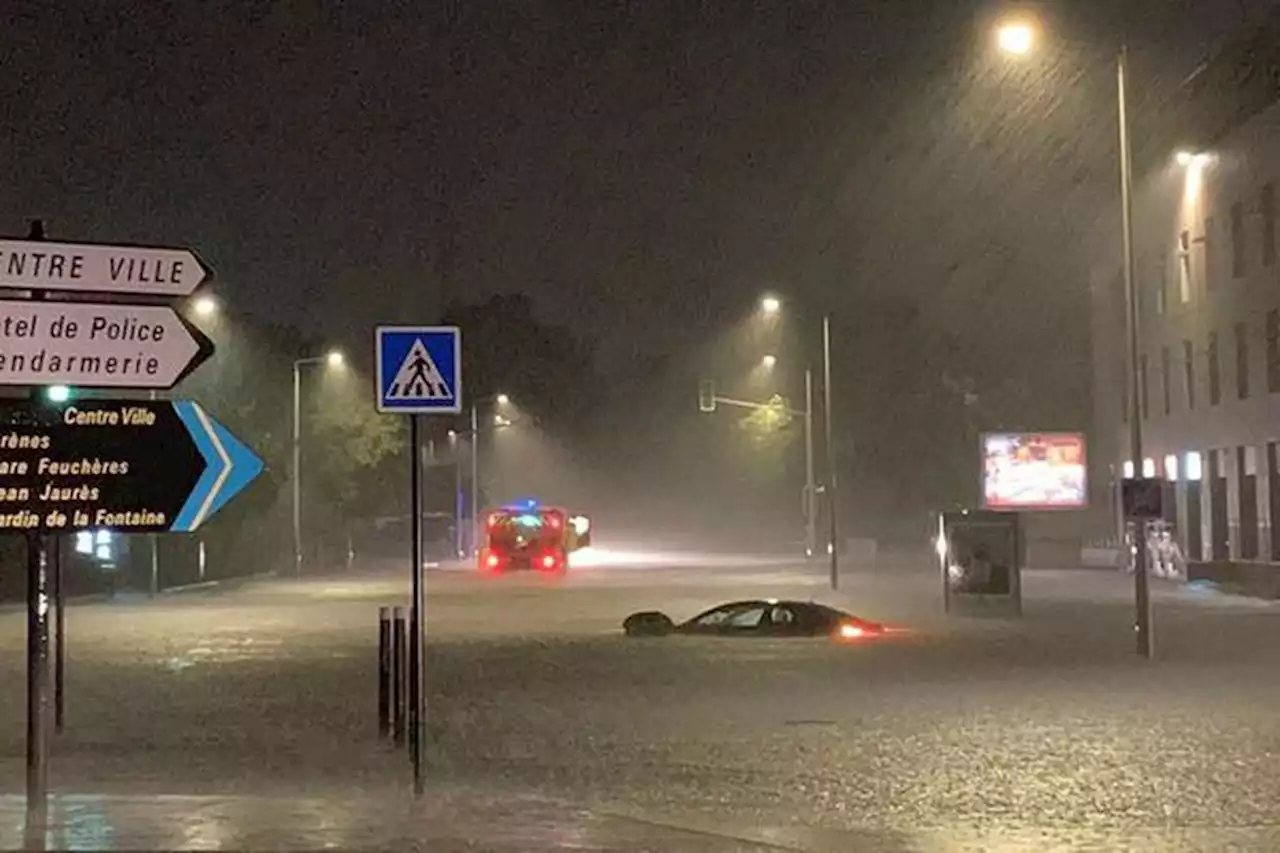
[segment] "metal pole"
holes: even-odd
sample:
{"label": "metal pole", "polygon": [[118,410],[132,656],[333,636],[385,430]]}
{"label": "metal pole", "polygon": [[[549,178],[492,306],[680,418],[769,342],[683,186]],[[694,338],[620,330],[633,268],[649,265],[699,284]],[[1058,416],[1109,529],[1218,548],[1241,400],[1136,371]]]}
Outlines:
{"label": "metal pole", "polygon": [[[48,810],[48,770],[47,709],[49,627],[48,622],[48,565],[41,532],[37,529],[27,533],[27,712],[24,846],[28,849],[45,850]],[[42,220],[32,220],[28,239],[45,240],[44,228]],[[34,407],[40,403],[40,390],[32,388],[29,397]],[[32,301],[44,300],[44,291],[32,291]]]}
{"label": "metal pole", "polygon": [[825,437],[828,467],[828,480],[826,489],[829,518],[830,584],[832,590],[838,589],[839,583],[838,552],[838,525],[837,472],[836,452],[834,444],[832,419],[831,340],[830,315],[825,315],[823,319],[824,402]]}
{"label": "metal pole", "polygon": [[420,437],[420,415],[410,415],[410,435],[412,466],[411,482],[412,532],[412,553],[413,559],[409,649],[409,744],[413,769],[413,784],[415,795],[421,795],[423,791],[422,764],[422,730],[425,714],[423,674],[423,636],[425,625],[424,565],[422,519],[422,443]]}
{"label": "metal pole", "polygon": [[379,608],[378,653],[378,731],[381,738],[389,737],[391,730],[392,657],[392,631],[391,608],[384,606]]}
{"label": "metal pole", "polygon": [[47,819],[48,778],[47,755],[47,703],[49,627],[48,622],[48,564],[42,536],[37,530],[27,535],[28,565],[27,591],[27,694],[26,793],[26,831],[29,845],[33,841],[44,850],[44,836]]}
{"label": "metal pole", "polygon": [[478,516],[479,483],[478,477],[479,467],[478,463],[479,455],[479,429],[478,408],[474,403],[471,409],[471,513],[470,528],[470,556],[475,557],[478,552]]}
{"label": "metal pole", "polygon": [[[1124,281],[1127,309],[1127,338],[1130,374],[1129,413],[1131,453],[1135,480],[1143,475],[1143,447],[1141,422],[1139,336],[1139,303],[1136,285],[1132,213],[1132,161],[1127,112],[1128,48],[1122,45],[1117,62],[1118,117],[1119,130],[1124,271]],[[1135,629],[1137,654],[1148,659],[1153,655],[1153,639],[1151,633],[1151,613],[1144,523],[1140,520],[1134,520],[1135,562]]]}
{"label": "metal pole", "polygon": [[53,577],[53,596],[56,609],[54,631],[54,704],[55,732],[62,732],[64,723],[65,687],[65,589],[64,585],[65,573],[62,559],[61,536],[56,535],[51,538],[52,545],[54,570]]}
{"label": "metal pole", "polygon": [[462,557],[464,553],[463,528],[464,507],[462,466],[460,456],[460,442],[455,432],[453,440],[454,466],[455,477],[454,490],[454,501],[455,523],[454,527],[455,537],[455,553],[458,557]]}
{"label": "metal pole", "polygon": [[392,690],[392,722],[394,742],[397,747],[403,746],[405,742],[406,695],[405,660],[406,656],[405,643],[406,626],[403,608],[396,606],[393,610],[392,662],[393,675]]}
{"label": "metal pole", "polygon": [[[153,533],[148,535],[150,555],[150,572],[148,593],[153,599],[159,592],[160,587],[159,578],[159,572],[158,535]],[[153,402],[157,400],[157,392],[153,388],[149,393],[149,399]]]}
{"label": "metal pole", "polygon": [[806,559],[813,556],[816,544],[816,508],[813,434],[813,393],[812,368],[805,368],[805,458],[806,473],[805,494],[805,547]]}
{"label": "metal pole", "polygon": [[302,547],[300,501],[300,362],[295,361],[293,365],[292,459],[292,518],[294,549],[294,562],[295,576],[301,577]]}

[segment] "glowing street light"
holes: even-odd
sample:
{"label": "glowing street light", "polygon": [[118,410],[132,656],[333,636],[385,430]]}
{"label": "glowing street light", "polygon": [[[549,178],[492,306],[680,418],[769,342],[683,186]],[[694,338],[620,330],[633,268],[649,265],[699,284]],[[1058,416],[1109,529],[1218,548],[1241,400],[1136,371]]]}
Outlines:
{"label": "glowing street light", "polygon": [[1175,159],[1178,165],[1183,168],[1202,167],[1207,166],[1210,160],[1210,155],[1204,152],[1194,152],[1186,150],[1181,150],[1176,153]]}
{"label": "glowing street light", "polygon": [[212,296],[202,296],[195,300],[193,304],[193,309],[196,314],[201,317],[210,317],[217,313],[218,307],[217,301]]}
{"label": "glowing street light", "polygon": [[770,354],[763,356],[761,363],[766,370],[772,370],[775,366],[777,362],[776,356]]}
{"label": "glowing street light", "polygon": [[761,299],[760,305],[761,311],[767,315],[772,315],[776,314],[780,311],[781,305],[780,301],[777,297],[771,296],[766,296]]}
{"label": "glowing street light", "polygon": [[1024,22],[1009,22],[999,27],[997,31],[997,43],[1003,52],[1020,56],[1029,53],[1034,45],[1034,30],[1030,25]]}
{"label": "glowing street light", "polygon": [[[1126,314],[1126,347],[1127,351],[1129,440],[1132,459],[1144,459],[1142,420],[1138,390],[1142,383],[1139,355],[1140,347],[1138,323],[1139,305],[1134,252],[1132,157],[1132,148],[1128,116],[1129,80],[1128,46],[1121,43],[1114,62],[1119,139],[1120,220]],[[1138,655],[1147,658],[1152,657],[1151,610],[1145,536],[1137,534],[1134,538],[1135,632]],[[997,28],[996,37],[1000,49],[1006,53],[1020,55],[1028,53],[1034,46],[1035,28],[1027,21],[1009,21]],[[1198,156],[1187,151],[1186,156],[1179,155],[1176,161],[1188,168],[1196,165]],[[1187,177],[1198,176],[1198,170]]]}
{"label": "glowing street light", "polygon": [[510,403],[510,399],[508,395],[504,393],[500,393],[496,395],[495,400],[497,404],[501,406],[505,406]]}
{"label": "glowing street light", "polygon": [[340,369],[345,366],[345,356],[340,350],[332,349],[323,356],[296,359],[293,363],[292,461],[291,477],[292,483],[292,522],[293,530],[295,575],[300,577],[303,559],[300,506],[301,497],[300,488],[301,438],[301,367],[308,365],[324,364],[330,369]]}

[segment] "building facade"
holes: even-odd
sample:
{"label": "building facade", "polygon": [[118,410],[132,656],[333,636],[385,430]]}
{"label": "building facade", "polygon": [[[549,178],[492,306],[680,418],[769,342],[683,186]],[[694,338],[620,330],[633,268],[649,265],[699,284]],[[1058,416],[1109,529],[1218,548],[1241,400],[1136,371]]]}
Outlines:
{"label": "building facade", "polygon": [[[1134,186],[1134,236],[1139,309],[1139,401],[1144,437],[1143,460],[1132,460],[1129,453],[1129,386],[1122,273],[1114,260],[1097,268],[1092,281],[1095,427],[1093,441],[1094,502],[1119,522],[1115,483],[1136,471],[1165,480],[1165,513],[1188,560],[1228,559],[1280,562],[1280,259],[1278,226],[1280,171],[1280,18],[1279,14],[1257,33],[1224,51],[1189,79],[1173,120],[1148,147]],[[1119,259],[1119,244],[1107,241],[1109,257]]]}

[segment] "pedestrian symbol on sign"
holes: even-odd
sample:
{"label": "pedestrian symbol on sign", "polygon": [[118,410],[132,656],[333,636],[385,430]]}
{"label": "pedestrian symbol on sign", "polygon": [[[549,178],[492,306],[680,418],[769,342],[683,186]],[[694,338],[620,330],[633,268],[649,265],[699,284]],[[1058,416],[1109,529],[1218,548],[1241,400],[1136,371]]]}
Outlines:
{"label": "pedestrian symbol on sign", "polygon": [[444,378],[421,340],[415,340],[407,355],[396,374],[388,390],[387,398],[393,400],[450,400],[453,396]]}
{"label": "pedestrian symbol on sign", "polygon": [[379,326],[376,330],[375,347],[378,411],[386,413],[415,414],[458,414],[462,408],[461,365],[461,333],[457,327],[441,326],[414,327],[404,326]]}

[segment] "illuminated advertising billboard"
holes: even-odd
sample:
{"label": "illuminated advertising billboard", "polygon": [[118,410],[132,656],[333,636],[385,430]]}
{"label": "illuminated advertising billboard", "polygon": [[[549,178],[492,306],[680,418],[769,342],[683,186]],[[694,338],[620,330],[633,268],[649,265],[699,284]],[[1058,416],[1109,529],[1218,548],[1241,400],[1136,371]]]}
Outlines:
{"label": "illuminated advertising billboard", "polygon": [[1080,433],[986,433],[981,438],[982,457],[983,507],[992,510],[1058,510],[1079,509],[1087,506],[1087,469],[1085,436]]}

